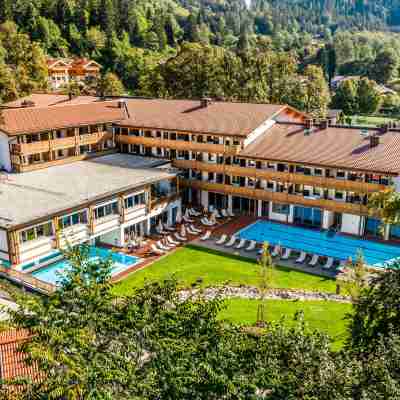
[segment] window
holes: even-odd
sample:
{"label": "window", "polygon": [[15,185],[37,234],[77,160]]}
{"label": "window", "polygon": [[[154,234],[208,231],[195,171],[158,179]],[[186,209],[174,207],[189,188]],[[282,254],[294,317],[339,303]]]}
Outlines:
{"label": "window", "polygon": [[128,197],[124,199],[124,207],[127,209],[140,206],[146,204],[146,196],[144,192],[133,196]]}
{"label": "window", "polygon": [[314,173],[314,175],[318,176],[322,176],[322,169],[315,168]]}
{"label": "window", "polygon": [[72,226],[80,224],[86,224],[87,222],[87,215],[86,211],[82,211],[82,212],[75,213],[67,216],[62,217],[58,219],[58,226],[60,229],[64,229],[69,227]]}
{"label": "window", "polygon": [[341,179],[345,178],[345,172],[343,171],[337,171],[336,176],[337,178],[341,178]]}
{"label": "window", "polygon": [[47,222],[46,223],[38,225],[38,226],[24,230],[20,232],[20,239],[21,243],[23,243],[31,241],[42,238],[43,237],[51,237],[53,234],[52,222]]}
{"label": "window", "polygon": [[94,212],[95,214],[95,219],[100,219],[110,215],[115,215],[119,214],[118,203],[117,201],[112,203],[96,208]]}
{"label": "window", "polygon": [[285,204],[277,203],[273,203],[272,206],[272,212],[275,213],[286,215],[289,215],[289,205]]}
{"label": "window", "polygon": [[340,199],[341,201],[344,197],[344,193],[339,191],[336,191],[335,194],[335,199]]}

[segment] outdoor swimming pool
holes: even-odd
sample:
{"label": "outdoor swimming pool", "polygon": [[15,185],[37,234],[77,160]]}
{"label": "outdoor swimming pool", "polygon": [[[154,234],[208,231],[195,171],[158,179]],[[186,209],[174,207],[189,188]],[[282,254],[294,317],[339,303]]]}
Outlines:
{"label": "outdoor swimming pool", "polygon": [[[98,258],[106,259],[111,257],[112,263],[112,277],[124,271],[133,265],[138,263],[141,259],[137,257],[115,252],[104,248],[90,247],[89,254],[90,259],[94,260]],[[40,280],[53,284],[57,284],[60,280],[63,272],[69,269],[70,265],[66,259],[64,259],[39,269],[31,273],[32,276]]]}
{"label": "outdoor swimming pool", "polygon": [[250,240],[254,240],[260,243],[267,241],[272,245],[278,245],[300,251],[304,251],[308,253],[331,257],[341,260],[346,260],[350,257],[354,260],[358,250],[361,250],[365,261],[368,265],[378,267],[390,267],[390,261],[400,257],[400,246],[398,246],[349,237],[324,231],[313,230],[260,220],[255,223],[243,229],[237,233],[238,237]]}

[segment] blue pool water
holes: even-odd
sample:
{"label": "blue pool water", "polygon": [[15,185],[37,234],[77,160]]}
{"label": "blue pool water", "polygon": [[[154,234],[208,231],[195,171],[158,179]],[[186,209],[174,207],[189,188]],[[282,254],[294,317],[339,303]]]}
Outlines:
{"label": "blue pool water", "polygon": [[[112,263],[112,270],[111,272],[113,276],[122,272],[140,261],[140,258],[121,253],[113,252],[107,249],[94,247],[90,247],[89,254],[90,259],[94,260],[98,258],[106,259],[111,257]],[[33,277],[49,283],[56,284],[60,281],[62,273],[69,269],[70,265],[66,259],[63,259],[33,272],[31,273]]]}
{"label": "blue pool water", "polygon": [[398,246],[349,237],[338,234],[333,235],[325,231],[320,231],[291,226],[260,220],[238,232],[238,237],[250,240],[254,240],[261,243],[266,241],[273,245],[279,245],[300,251],[304,251],[308,253],[331,257],[341,260],[348,260],[350,256],[354,260],[358,251],[361,250],[365,261],[368,265],[378,267],[390,267],[390,262],[400,257],[400,246]]}

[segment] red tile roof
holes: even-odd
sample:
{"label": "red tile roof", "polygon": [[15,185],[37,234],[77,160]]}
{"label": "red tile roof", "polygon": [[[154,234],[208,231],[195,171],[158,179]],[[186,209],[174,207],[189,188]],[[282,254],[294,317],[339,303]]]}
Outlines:
{"label": "red tile roof", "polygon": [[20,346],[30,338],[29,332],[25,330],[9,330],[4,332],[0,332],[0,379],[7,380],[19,378],[28,378],[37,381],[41,375],[36,364],[29,365],[25,362],[26,356],[23,352],[19,351]]}
{"label": "red tile roof", "polygon": [[120,121],[125,117],[125,113],[124,108],[119,108],[118,102],[105,101],[86,104],[70,105],[66,105],[62,107],[37,107],[13,109],[6,109],[2,110],[3,123],[0,124],[0,130],[11,136],[20,134],[40,132],[53,129],[58,129],[77,126]]}
{"label": "red tile roof", "polygon": [[29,107],[37,107],[60,106],[64,105],[85,104],[100,101],[100,97],[90,96],[81,96],[73,97],[71,100],[68,95],[54,94],[41,94],[32,94],[14,101],[2,104],[2,107],[16,108],[23,107],[23,102],[32,102],[35,104]]}
{"label": "red tile roof", "polygon": [[324,129],[315,126],[310,135],[305,135],[305,126],[297,124],[285,124],[277,123],[263,135],[247,146],[239,155],[268,160],[298,163],[348,169],[395,174],[400,173],[400,132],[391,131],[379,136],[380,142],[377,147],[370,147],[368,138],[362,135],[360,129],[353,128],[331,127]]}
{"label": "red tile roof", "polygon": [[285,111],[289,107],[282,105],[259,104],[224,102],[213,102],[206,107],[201,107],[200,101],[182,100],[138,99],[130,99],[126,101],[129,117],[120,123],[122,125],[152,129],[158,129],[204,133],[220,135],[239,136],[245,137],[267,120]]}

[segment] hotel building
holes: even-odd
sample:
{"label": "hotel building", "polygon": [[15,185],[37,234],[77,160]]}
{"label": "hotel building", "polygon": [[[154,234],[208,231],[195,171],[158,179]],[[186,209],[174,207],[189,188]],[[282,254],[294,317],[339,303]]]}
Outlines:
{"label": "hotel building", "polygon": [[[288,106],[226,102],[140,99],[121,99],[117,101],[102,101],[54,106],[27,107],[2,110],[3,122],[0,126],[0,164],[6,172],[0,182],[0,259],[26,272],[56,255],[68,243],[100,243],[122,247],[129,232],[147,234],[160,216],[165,222],[174,223],[182,202],[209,208],[227,208],[237,214],[245,214],[290,224],[298,224],[320,229],[333,229],[349,235],[382,237],[378,231],[380,221],[369,214],[366,205],[369,194],[393,185],[400,191],[399,176],[400,132],[386,128],[372,130],[331,125],[328,121],[313,121],[304,114]],[[400,238],[400,229],[395,226],[385,226],[385,240]]]}

